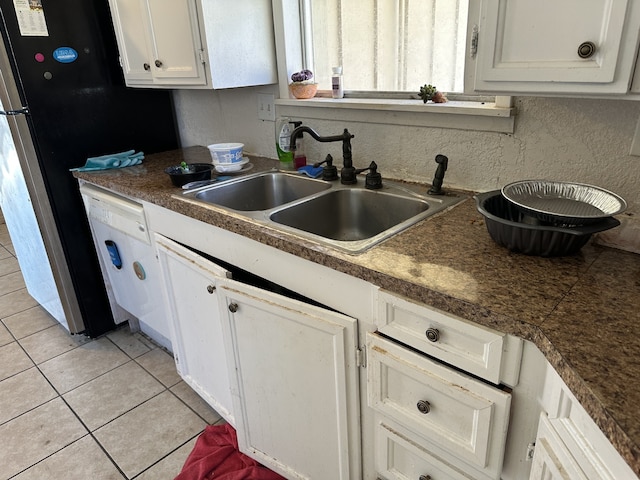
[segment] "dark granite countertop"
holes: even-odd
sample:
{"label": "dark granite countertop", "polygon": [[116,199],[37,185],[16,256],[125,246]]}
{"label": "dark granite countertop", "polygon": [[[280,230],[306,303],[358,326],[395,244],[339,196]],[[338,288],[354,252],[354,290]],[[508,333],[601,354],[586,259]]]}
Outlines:
{"label": "dark granite countertop", "polygon": [[[96,172],[75,172],[76,177],[118,192],[150,202],[248,237],[311,261],[351,275],[450,313],[533,342],[543,353],[597,424],[635,472],[640,476],[640,385],[637,375],[640,370],[640,255],[589,244],[574,256],[558,258],[539,258],[512,253],[492,241],[471,197],[447,211],[424,221],[359,255],[351,255],[310,244],[302,240],[211,209],[200,208],[172,197],[181,190],[172,186],[163,168],[182,162],[210,162],[209,152],[204,146],[185,149],[149,155],[140,166]],[[252,157],[256,170],[277,166],[277,161]]]}

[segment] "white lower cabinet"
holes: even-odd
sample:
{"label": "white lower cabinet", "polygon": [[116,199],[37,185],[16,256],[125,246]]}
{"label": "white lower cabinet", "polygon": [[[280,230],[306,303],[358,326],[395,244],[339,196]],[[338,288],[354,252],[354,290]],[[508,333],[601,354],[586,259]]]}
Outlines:
{"label": "white lower cabinet", "polygon": [[593,480],[637,480],[637,477],[574,396],[556,372],[549,365],[547,372],[542,400],[543,412],[541,413],[532,464],[530,480],[584,479]]}
{"label": "white lower cabinet", "polygon": [[225,280],[220,291],[227,308],[235,373],[233,381],[238,440],[240,449],[288,478],[297,479],[360,479],[360,457],[358,375],[356,362],[357,332],[355,319],[231,280]]}
{"label": "white lower cabinet", "polygon": [[219,282],[229,274],[226,270],[196,254],[179,244],[156,233],[155,238],[165,289],[165,295],[172,338],[171,339],[177,370],[185,382],[189,385],[230,424],[235,425],[232,402],[225,344],[217,290]]}
{"label": "white lower cabinet", "polygon": [[239,450],[289,479],[314,479],[357,480],[361,478],[361,465],[357,320],[350,317],[287,296],[290,292],[254,275],[228,265],[224,268],[198,253],[156,233],[156,240],[165,283],[173,335],[174,354],[179,373],[192,388],[237,429]]}
{"label": "white lower cabinet", "polygon": [[572,456],[550,424],[546,414],[542,413],[540,419],[538,435],[535,445],[535,451],[532,464],[530,480],[587,480],[586,476],[576,461]]}
{"label": "white lower cabinet", "polygon": [[368,399],[369,405],[386,419],[396,422],[405,429],[407,438],[421,449],[464,472],[472,478],[485,479],[499,479],[501,472],[510,410],[511,394],[452,369],[374,333],[367,333],[367,351]]}

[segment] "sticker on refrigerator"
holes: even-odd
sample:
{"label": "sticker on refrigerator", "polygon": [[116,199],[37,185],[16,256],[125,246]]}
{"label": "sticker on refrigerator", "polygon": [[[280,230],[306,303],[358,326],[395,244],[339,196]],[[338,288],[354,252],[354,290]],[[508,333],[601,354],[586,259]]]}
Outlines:
{"label": "sticker on refrigerator", "polygon": [[105,240],[105,244],[109,254],[112,262],[115,267],[119,270],[122,268],[122,262],[117,246],[114,241],[110,240]]}
{"label": "sticker on refrigerator", "polygon": [[57,61],[61,63],[71,63],[75,61],[78,57],[77,51],[70,47],[60,47],[55,49],[53,53],[53,58]]}
{"label": "sticker on refrigerator", "polygon": [[41,0],[13,0],[16,15],[21,36],[49,36],[43,8]]}

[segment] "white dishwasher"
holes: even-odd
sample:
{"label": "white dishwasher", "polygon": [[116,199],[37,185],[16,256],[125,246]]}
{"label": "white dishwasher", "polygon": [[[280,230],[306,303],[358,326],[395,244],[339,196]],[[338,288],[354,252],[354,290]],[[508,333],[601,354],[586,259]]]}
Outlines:
{"label": "white dishwasher", "polygon": [[90,184],[82,183],[80,188],[94,240],[116,324],[129,320],[135,330],[136,320],[141,330],[158,343],[171,350],[169,325],[164,310],[164,302],[159,297],[162,293],[162,285],[160,268],[148,229],[142,204]]}

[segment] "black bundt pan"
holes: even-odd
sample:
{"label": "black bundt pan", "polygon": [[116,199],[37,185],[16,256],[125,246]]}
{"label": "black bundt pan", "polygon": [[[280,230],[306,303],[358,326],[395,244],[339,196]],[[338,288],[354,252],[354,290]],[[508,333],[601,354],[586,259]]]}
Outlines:
{"label": "black bundt pan", "polygon": [[613,217],[608,217],[598,222],[587,225],[571,227],[559,227],[548,224],[544,224],[537,219],[524,214],[519,208],[504,198],[500,190],[474,195],[478,211],[484,216],[487,229],[491,237],[495,242],[511,251],[533,256],[552,257],[572,255],[578,252],[588,241],[592,234],[614,228],[621,223]]}

